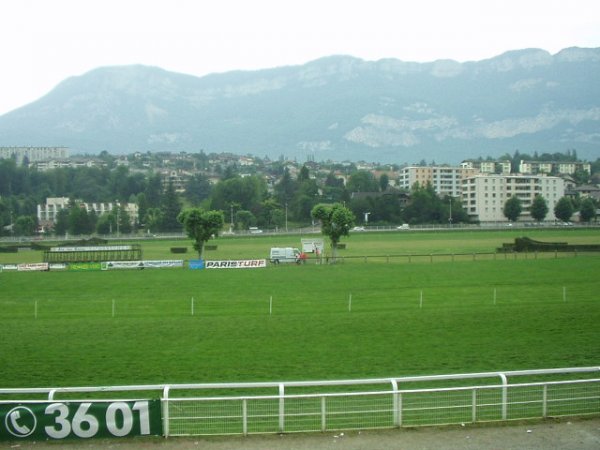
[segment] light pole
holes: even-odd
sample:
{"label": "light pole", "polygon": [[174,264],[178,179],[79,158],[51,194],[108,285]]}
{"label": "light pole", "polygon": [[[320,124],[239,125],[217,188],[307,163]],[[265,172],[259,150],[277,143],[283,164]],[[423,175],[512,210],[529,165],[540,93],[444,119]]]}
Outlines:
{"label": "light pole", "polygon": [[287,233],[288,231],[288,205],[286,201],[285,206],[285,227]]}
{"label": "light pole", "polygon": [[449,226],[452,227],[452,198],[451,196],[447,197],[449,198]]}
{"label": "light pole", "polygon": [[117,238],[121,237],[120,236],[120,205],[118,201],[119,200],[116,200],[117,216],[116,226],[117,230]]}

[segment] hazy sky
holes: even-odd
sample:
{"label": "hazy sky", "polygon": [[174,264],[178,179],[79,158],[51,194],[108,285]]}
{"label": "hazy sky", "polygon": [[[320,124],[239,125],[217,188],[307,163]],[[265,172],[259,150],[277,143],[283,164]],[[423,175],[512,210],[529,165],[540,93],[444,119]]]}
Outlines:
{"label": "hazy sky", "polygon": [[241,69],[248,70],[298,64],[333,54],[346,54],[369,60],[388,58],[424,62],[438,59],[475,60],[490,58],[509,50],[536,47],[555,53],[565,47],[600,47],[600,0],[590,0],[265,0],[3,0],[0,4],[0,115],[40,98],[63,80],[101,66],[139,64],[158,66],[168,70],[201,76],[210,73]]}

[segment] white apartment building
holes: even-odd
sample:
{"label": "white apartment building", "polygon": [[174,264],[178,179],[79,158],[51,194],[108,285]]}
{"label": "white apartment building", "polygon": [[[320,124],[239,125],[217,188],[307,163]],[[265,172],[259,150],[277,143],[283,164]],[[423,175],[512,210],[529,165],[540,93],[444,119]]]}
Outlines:
{"label": "white apartment building", "polygon": [[549,174],[553,172],[560,174],[571,175],[580,170],[591,174],[591,164],[586,162],[563,162],[541,161],[531,161],[521,160],[519,166],[519,172],[525,174],[533,174],[544,173]]}
{"label": "white apartment building", "polygon": [[415,183],[419,183],[420,186],[425,186],[429,183],[439,196],[449,195],[453,197],[459,197],[461,193],[462,180],[467,177],[475,175],[477,171],[476,169],[464,167],[438,166],[409,166],[400,170],[399,174],[397,187],[410,190]]}
{"label": "white apartment building", "polygon": [[30,163],[31,162],[43,161],[53,159],[67,159],[69,156],[69,149],[66,147],[0,147],[0,159],[8,159],[14,157],[16,160],[17,165],[22,165],[23,161],[26,156]]}
{"label": "white apartment building", "polygon": [[519,218],[520,221],[532,221],[529,210],[536,195],[541,195],[546,201],[549,210],[545,220],[552,221],[556,219],[554,215],[554,208],[559,199],[565,195],[565,183],[562,178],[542,175],[501,175],[481,174],[464,179],[462,186],[462,205],[472,219],[482,222],[496,222],[507,221],[503,213],[503,209],[506,202],[511,196],[517,196],[521,201],[523,210]]}
{"label": "white apartment building", "polygon": [[[56,221],[58,212],[69,207],[69,198],[65,197],[58,197],[54,198],[50,197],[46,199],[46,204],[37,204],[37,217],[40,225],[45,226],[52,226]],[[110,212],[119,204],[116,203],[81,203],[88,213],[94,211],[97,216]],[[134,203],[127,203],[121,205],[128,214],[133,225],[138,219],[138,206]]]}
{"label": "white apartment building", "polygon": [[507,175],[511,173],[511,163],[509,160],[493,161],[468,160],[463,162],[459,165],[463,168],[468,169],[475,169],[477,173],[502,174]]}

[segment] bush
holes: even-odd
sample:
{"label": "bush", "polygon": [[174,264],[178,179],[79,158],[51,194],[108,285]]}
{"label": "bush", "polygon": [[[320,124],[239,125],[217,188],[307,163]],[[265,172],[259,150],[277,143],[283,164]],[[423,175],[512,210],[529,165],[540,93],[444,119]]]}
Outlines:
{"label": "bush", "polygon": [[188,249],[187,247],[171,247],[170,249],[171,253],[179,253],[177,254],[187,253]]}

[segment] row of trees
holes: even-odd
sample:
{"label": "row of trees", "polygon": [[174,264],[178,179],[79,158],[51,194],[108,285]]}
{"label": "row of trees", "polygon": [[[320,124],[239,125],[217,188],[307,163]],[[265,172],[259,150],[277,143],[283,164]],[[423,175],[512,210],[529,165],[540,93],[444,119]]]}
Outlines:
{"label": "row of trees", "polygon": [[[54,230],[57,234],[124,233],[140,228],[152,232],[180,232],[184,226],[177,218],[184,207],[194,207],[223,212],[225,224],[235,229],[246,229],[252,226],[274,229],[315,223],[314,206],[323,203],[331,204],[338,203],[348,208],[361,224],[436,223],[459,223],[470,221],[458,198],[438,196],[431,185],[415,185],[409,193],[390,188],[390,180],[385,174],[378,178],[368,171],[355,170],[348,175],[346,183],[332,172],[318,181],[304,165],[295,177],[282,165],[278,177],[261,175],[241,176],[231,168],[225,168],[222,179],[213,186],[205,174],[196,174],[188,180],[183,194],[178,193],[172,183],[165,184],[159,173],[131,173],[127,167],[120,166],[110,169],[93,167],[57,169],[41,173],[27,167],[18,167],[13,160],[0,160],[0,234],[31,235],[37,230],[37,204],[44,203],[47,197],[67,197],[71,199],[71,208],[60,213]],[[137,203],[139,212],[137,221],[132,222],[125,209],[119,209],[100,217],[86,211],[79,204],[83,202]],[[592,204],[584,203],[572,205],[574,210],[581,210],[581,219],[586,220]],[[506,211],[513,217],[517,208],[512,203]],[[536,215],[537,199],[531,212],[535,220],[544,220]]]}
{"label": "row of trees", "polygon": [[[556,218],[564,222],[569,222],[576,211],[580,213],[580,221],[584,222],[588,222],[596,217],[596,211],[597,207],[593,199],[588,198],[572,200],[568,197],[562,197],[556,204],[553,211]],[[545,198],[540,195],[536,195],[530,207],[530,215],[534,221],[541,222],[546,219],[549,209]],[[503,213],[506,218],[512,222],[517,221],[523,210],[523,206],[521,200],[516,196],[512,196],[504,203]]]}

